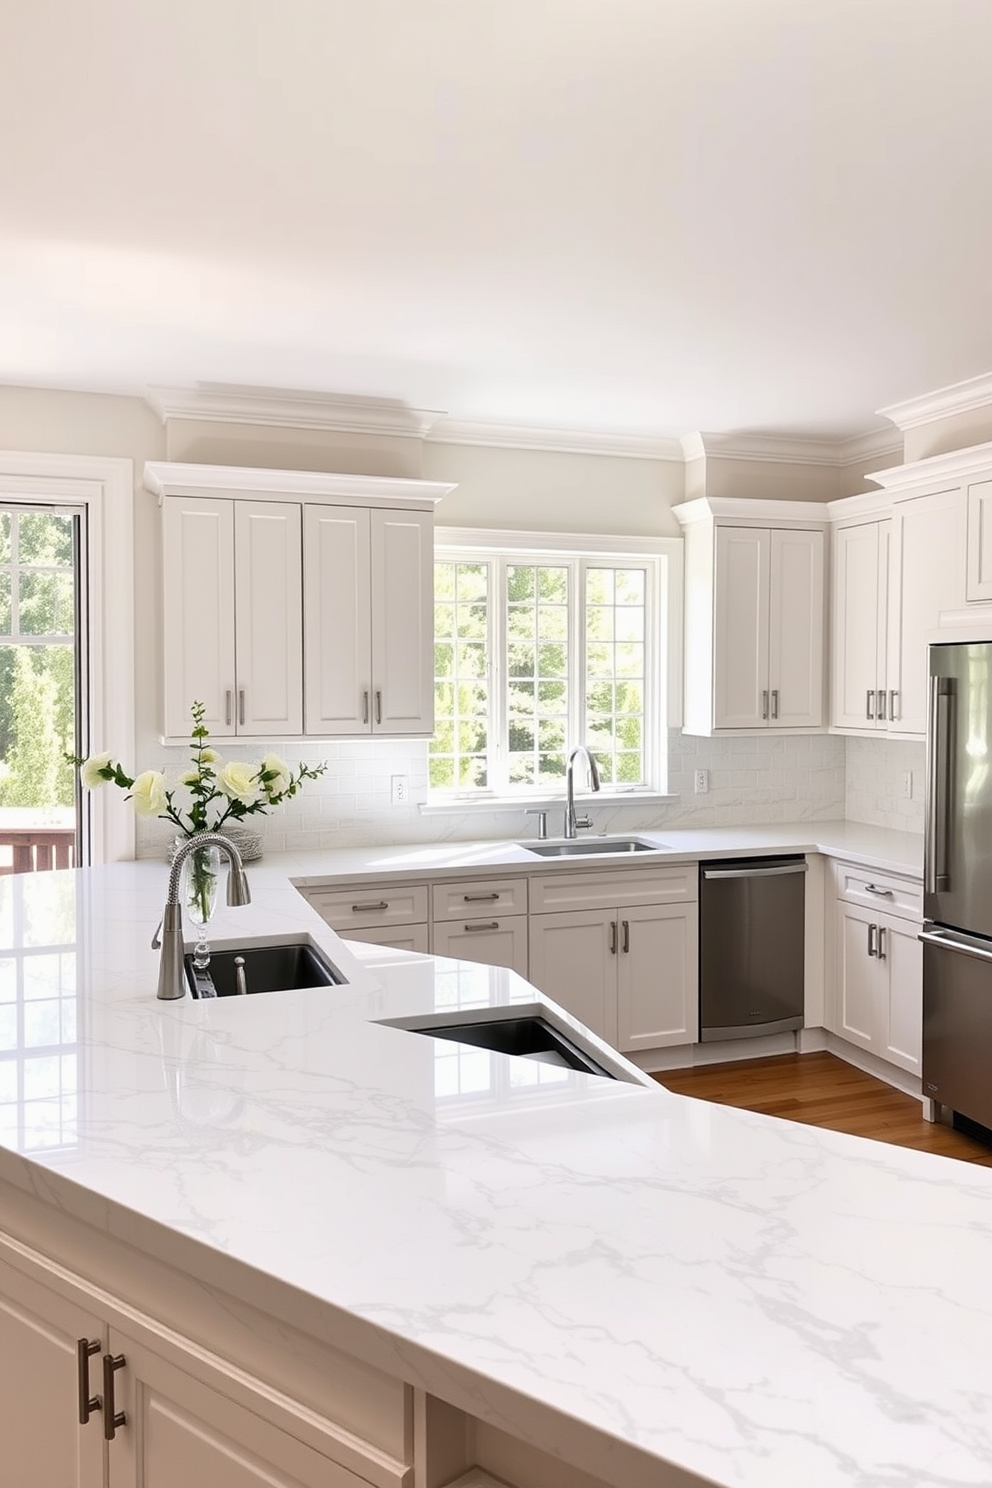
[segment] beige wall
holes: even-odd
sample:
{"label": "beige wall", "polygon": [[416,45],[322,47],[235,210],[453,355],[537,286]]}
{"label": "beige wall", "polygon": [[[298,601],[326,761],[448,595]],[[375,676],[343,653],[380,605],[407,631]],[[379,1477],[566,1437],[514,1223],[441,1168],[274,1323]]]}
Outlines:
{"label": "beige wall", "polygon": [[680,536],[680,530],[670,508],[683,499],[683,463],[671,461],[427,442],[424,448],[423,477],[432,480],[458,483],[458,488],[435,509],[438,525],[652,536]]}

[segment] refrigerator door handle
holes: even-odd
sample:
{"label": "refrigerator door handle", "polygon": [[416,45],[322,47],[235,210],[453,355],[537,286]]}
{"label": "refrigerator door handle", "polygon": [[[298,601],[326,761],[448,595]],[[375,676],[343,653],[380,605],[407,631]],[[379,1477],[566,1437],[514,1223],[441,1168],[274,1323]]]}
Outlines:
{"label": "refrigerator door handle", "polygon": [[927,818],[925,868],[925,891],[932,894],[948,889],[950,885],[947,869],[950,749],[950,734],[953,702],[954,678],[931,676],[930,680],[927,755]]}
{"label": "refrigerator door handle", "polygon": [[982,942],[972,937],[938,928],[926,923],[918,937],[920,941],[940,948],[974,957],[978,959],[992,962],[992,942]]}

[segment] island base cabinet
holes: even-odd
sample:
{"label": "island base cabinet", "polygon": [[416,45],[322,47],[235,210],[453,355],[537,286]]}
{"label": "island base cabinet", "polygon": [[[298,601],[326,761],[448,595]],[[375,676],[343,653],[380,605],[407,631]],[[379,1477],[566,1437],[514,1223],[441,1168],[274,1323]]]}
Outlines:
{"label": "island base cabinet", "polygon": [[209,1488],[401,1488],[413,1488],[413,1467],[149,1316],[120,1302],[17,1243],[0,1235],[0,1483],[11,1488]]}
{"label": "island base cabinet", "polygon": [[87,1358],[90,1399],[101,1393],[99,1378],[104,1332],[99,1315],[55,1294],[0,1260],[0,1481],[17,1488],[97,1488],[105,1481],[102,1423],[98,1412],[83,1426],[79,1421],[77,1342],[82,1339],[100,1344],[99,1352]]}

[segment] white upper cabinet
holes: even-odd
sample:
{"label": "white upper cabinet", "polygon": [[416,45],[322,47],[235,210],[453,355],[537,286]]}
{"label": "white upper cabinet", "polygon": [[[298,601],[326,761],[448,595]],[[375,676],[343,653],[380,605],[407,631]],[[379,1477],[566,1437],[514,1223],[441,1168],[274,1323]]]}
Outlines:
{"label": "white upper cabinet", "polygon": [[925,735],[927,725],[928,643],[943,614],[963,605],[965,592],[965,514],[963,494],[959,486],[895,502],[893,510],[893,541],[890,592],[890,700],[888,728],[891,734]]}
{"label": "white upper cabinet", "polygon": [[433,728],[433,505],[454,487],[429,482],[228,467],[151,463],[145,466],[145,485],[159,496],[162,509],[164,739],[188,739],[192,701],[204,702],[206,726],[215,737],[275,737],[373,735],[429,735]]}
{"label": "white upper cabinet", "polygon": [[310,735],[429,735],[433,730],[433,524],[431,512],[383,510],[308,505],[304,512],[304,569],[306,653],[305,728]]}
{"label": "white upper cabinet", "polygon": [[831,725],[838,729],[872,732],[887,728],[891,701],[888,678],[889,601],[888,591],[892,521],[882,518],[836,526],[832,543],[831,626]]}
{"label": "white upper cabinet", "polygon": [[686,641],[685,732],[696,734],[761,730],[817,730],[823,725],[824,527],[821,510],[812,504],[700,499],[674,509],[685,530]]}
{"label": "white upper cabinet", "polygon": [[218,737],[299,734],[302,730],[302,597],[300,559],[301,517],[298,505],[211,498],[168,497],[163,504],[163,623],[166,736],[188,734],[191,724],[190,707],[194,699],[205,704],[205,725]]}

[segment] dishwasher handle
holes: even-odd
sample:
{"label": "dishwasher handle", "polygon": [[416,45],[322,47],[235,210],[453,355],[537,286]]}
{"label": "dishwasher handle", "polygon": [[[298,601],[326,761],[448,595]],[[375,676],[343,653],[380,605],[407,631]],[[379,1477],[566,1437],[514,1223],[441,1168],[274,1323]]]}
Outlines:
{"label": "dishwasher handle", "polygon": [[724,869],[706,867],[702,869],[703,880],[724,879],[744,879],[807,873],[807,865],[804,860],[799,863],[765,867],[756,866],[736,867]]}

